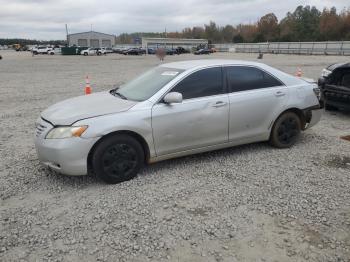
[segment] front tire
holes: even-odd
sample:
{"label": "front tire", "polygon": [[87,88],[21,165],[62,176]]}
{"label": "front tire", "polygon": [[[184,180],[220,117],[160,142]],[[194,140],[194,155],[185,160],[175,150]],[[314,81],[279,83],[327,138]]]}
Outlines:
{"label": "front tire", "polygon": [[301,131],[301,123],[300,119],[298,115],[292,112],[286,112],[278,118],[273,126],[271,133],[269,142],[273,146],[279,148],[288,148],[294,145],[300,135]]}
{"label": "front tire", "polygon": [[134,178],[142,167],[144,162],[144,152],[140,143],[130,136],[121,134],[123,135],[116,135],[107,137],[100,142],[95,149],[92,156],[92,167],[95,174],[104,181],[110,184],[114,184],[126,181]]}

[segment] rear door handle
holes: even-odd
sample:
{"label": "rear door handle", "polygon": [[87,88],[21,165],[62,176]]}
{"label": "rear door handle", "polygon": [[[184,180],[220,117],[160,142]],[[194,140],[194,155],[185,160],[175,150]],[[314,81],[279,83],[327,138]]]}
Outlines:
{"label": "rear door handle", "polygon": [[281,91],[277,91],[275,94],[276,98],[277,97],[285,96],[285,93]]}
{"label": "rear door handle", "polygon": [[222,101],[218,101],[212,106],[217,108],[220,107],[224,106],[228,103]]}

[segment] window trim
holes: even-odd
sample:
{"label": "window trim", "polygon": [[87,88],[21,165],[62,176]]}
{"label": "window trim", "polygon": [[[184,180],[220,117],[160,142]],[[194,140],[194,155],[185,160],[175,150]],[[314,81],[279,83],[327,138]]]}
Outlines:
{"label": "window trim", "polygon": [[[256,90],[262,90],[270,88],[277,88],[283,86],[287,87],[286,86],[279,78],[273,75],[264,69],[253,65],[226,65],[228,66],[224,66],[223,69],[226,81],[225,82],[227,86],[226,88],[228,92],[228,94],[239,93],[244,92],[248,92]],[[275,86],[261,88],[257,88],[248,90],[234,91],[232,90],[230,84],[229,86],[228,72],[228,68],[230,68],[231,67],[239,67],[254,68],[263,72],[267,74],[277,80],[282,84],[278,86]]]}
{"label": "window trim", "polygon": [[215,68],[220,68],[221,70],[222,89],[223,93],[214,95],[197,97],[193,98],[185,99],[182,100],[184,101],[188,101],[205,98],[210,97],[218,96],[228,94],[227,83],[226,85],[224,67],[221,65],[213,65],[215,66],[202,67],[190,72],[191,73],[187,74],[180,79],[169,88],[161,97],[155,104],[164,104],[163,100],[165,96],[173,90],[177,85],[188,77],[189,77],[193,74],[203,70]]}

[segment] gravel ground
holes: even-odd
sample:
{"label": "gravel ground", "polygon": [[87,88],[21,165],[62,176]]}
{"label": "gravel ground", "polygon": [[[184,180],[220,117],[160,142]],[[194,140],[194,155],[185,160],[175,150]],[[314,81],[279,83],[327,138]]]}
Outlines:
{"label": "gravel ground", "polygon": [[[117,185],[107,185],[91,177],[70,177],[52,174],[39,165],[33,144],[34,122],[42,110],[53,103],[83,93],[85,75],[89,73],[93,91],[105,90],[130,79],[144,70],[159,64],[154,56],[130,57],[111,55],[101,57],[57,56],[32,56],[28,53],[0,51],[3,58],[0,63],[0,261],[234,261],[350,261],[350,142],[339,139],[343,135],[350,135],[350,113],[326,112],[318,125],[303,133],[300,142],[291,149],[281,150],[272,148],[265,143],[254,144],[162,162],[146,167],[136,179]],[[293,74],[300,65],[306,77],[317,78],[322,68],[331,63],[349,59],[344,57],[265,55],[263,62]],[[200,57],[189,55],[166,57],[166,61],[185,60],[203,58],[227,58],[255,60],[256,55],[244,54],[216,54]]]}

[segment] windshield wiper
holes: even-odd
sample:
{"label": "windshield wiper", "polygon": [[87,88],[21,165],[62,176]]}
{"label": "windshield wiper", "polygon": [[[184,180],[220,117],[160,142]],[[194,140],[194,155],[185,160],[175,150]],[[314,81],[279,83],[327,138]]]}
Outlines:
{"label": "windshield wiper", "polygon": [[116,91],[120,88],[115,88],[117,89],[112,89],[110,92],[111,94],[115,96],[119,96],[121,98],[125,100],[128,100],[127,97],[126,97],[122,94],[119,92]]}

